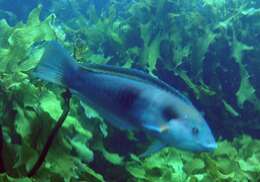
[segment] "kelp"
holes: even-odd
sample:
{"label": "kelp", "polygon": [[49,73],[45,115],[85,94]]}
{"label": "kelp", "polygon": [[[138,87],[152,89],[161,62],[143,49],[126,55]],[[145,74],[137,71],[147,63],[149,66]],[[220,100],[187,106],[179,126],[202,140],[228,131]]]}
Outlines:
{"label": "kelp", "polygon": [[34,43],[39,41],[46,40],[51,40],[56,39],[56,34],[54,28],[52,28],[52,21],[54,21],[55,16],[51,15],[41,22],[39,19],[39,14],[41,10],[41,6],[39,6],[32,11],[28,18],[27,24],[19,23],[14,27],[10,27],[5,20],[1,20],[0,26],[2,35],[3,39],[1,41],[1,47],[0,52],[1,58],[1,71],[7,72],[22,71],[27,71],[32,68],[37,64],[36,60],[40,58],[42,51],[39,49],[33,50],[33,52],[28,51]]}
{"label": "kelp", "polygon": [[180,151],[175,149],[169,148],[143,160],[133,155],[132,160],[125,165],[130,174],[134,177],[134,181],[188,181],[192,182],[199,181],[230,181],[234,182],[241,181],[258,181],[260,177],[259,178],[260,167],[259,169],[260,155],[260,151],[259,149],[260,141],[245,135],[236,138],[231,142],[225,140],[219,141],[217,150],[210,154],[205,153],[195,154]]}
{"label": "kelp", "polygon": [[[146,0],[128,4],[127,18],[123,19],[119,17],[115,20],[108,16],[100,18],[97,22],[90,26],[94,33],[100,32],[94,36],[89,36],[85,44],[93,45],[92,41],[97,41],[102,51],[112,48],[110,60],[116,60],[115,64],[121,65],[128,60],[132,61],[131,67],[140,67],[155,76],[160,77],[160,69],[167,69],[169,79],[176,77],[183,81],[185,91],[191,94],[200,104],[210,108],[218,100],[217,106],[225,118],[215,119],[216,123],[222,122],[226,127],[224,131],[232,133],[231,136],[238,136],[244,128],[258,128],[259,123],[255,122],[251,124],[243,121],[247,116],[243,110],[245,104],[251,103],[254,111],[259,112],[259,99],[256,94],[256,87],[250,80],[250,71],[247,67],[248,61],[246,55],[260,49],[256,42],[248,42],[247,37],[256,36],[252,34],[255,28],[260,26],[255,22],[259,16],[259,9],[251,7],[255,4],[250,4],[246,1],[187,1],[178,1],[164,0],[160,1]],[[235,141],[244,140],[245,137],[236,139],[232,142],[226,142],[219,141],[219,151],[227,148],[231,148],[228,154],[239,153],[234,158],[224,157],[217,153],[210,155],[193,155],[169,149],[169,159],[163,153],[152,156],[151,162],[133,157],[127,165],[127,169],[136,181],[208,181],[220,179],[220,181],[239,179],[238,181],[256,179],[258,171],[254,166],[255,172],[250,173],[244,167],[239,165],[246,161],[246,167],[250,163],[246,157],[239,154],[240,150],[236,145],[246,145]],[[233,78],[232,71],[229,65],[238,64],[238,70],[239,78]],[[242,27],[245,22],[244,18],[252,18],[245,32]],[[112,35],[118,35],[122,41],[111,41]],[[227,125],[231,117],[237,123],[235,128],[234,123]],[[123,54],[131,49],[135,50],[133,59],[133,54]],[[114,46],[121,46],[115,49],[120,53],[113,54]],[[228,84],[235,89],[231,91],[226,89]],[[191,161],[195,163],[193,167],[185,163]],[[253,163],[259,160],[259,157],[251,156],[253,160],[257,158]],[[91,46],[92,53],[99,49]],[[105,40],[110,40],[112,44],[104,44]],[[134,45],[129,41],[131,38],[136,41]],[[258,143],[258,140],[250,139],[252,143]],[[115,24],[119,25],[119,29],[114,29]],[[169,165],[174,166],[169,171]],[[102,32],[104,29],[111,33]],[[120,57],[117,55],[125,55]]]}
{"label": "kelp", "polygon": [[[195,1],[172,1],[168,0],[160,1],[147,0],[147,1],[138,1],[130,6],[129,13],[136,18],[141,30],[140,36],[144,42],[144,46],[140,50],[140,56],[138,60],[152,75],[162,68],[173,73],[168,75],[169,79],[177,77],[183,81],[186,87],[185,91],[192,93],[196,100],[206,105],[210,105],[211,100],[217,99],[224,102],[220,103],[232,117],[237,117],[234,111],[238,112],[244,109],[245,104],[253,104],[255,112],[259,112],[259,97],[256,93],[257,85],[251,81],[251,71],[247,66],[258,58],[246,56],[259,53],[259,45],[252,39],[258,39],[255,33],[255,28],[259,27],[258,23],[259,15],[259,9],[254,7],[254,2],[250,3],[246,1],[206,1],[201,2]],[[236,76],[233,78],[231,64],[237,64]],[[163,47],[161,43],[167,40],[168,47]],[[144,22],[143,17],[149,17]],[[241,126],[246,127],[243,123],[241,120]],[[226,43],[221,45],[223,39]],[[228,90],[230,86],[232,90]],[[224,48],[222,51],[221,46]],[[236,98],[235,102],[233,98]]]}
{"label": "kelp", "polygon": [[[34,46],[34,44],[40,41],[58,40],[62,41],[62,33],[58,31],[54,24],[54,15],[48,16],[45,20],[41,21],[39,17],[41,10],[41,6],[39,6],[30,13],[26,24],[20,23],[13,27],[9,26],[5,20],[1,20],[1,62],[1,78],[0,82],[1,88],[1,97],[0,102],[1,108],[1,124],[3,132],[3,155],[5,171],[1,178],[10,181],[23,181],[62,180],[68,181],[79,178],[94,181],[103,181],[103,177],[89,168],[86,164],[93,160],[93,152],[88,147],[88,142],[92,137],[91,132],[85,129],[79,121],[81,120],[77,114],[79,104],[75,100],[72,107],[71,112],[49,152],[45,161],[38,173],[30,179],[25,177],[35,163],[40,152],[56,120],[62,112],[62,99],[58,96],[61,90],[57,89],[50,91],[44,85],[33,80],[30,74],[30,70],[36,66],[41,56],[43,51],[41,47]],[[72,151],[75,151],[73,156]]]}

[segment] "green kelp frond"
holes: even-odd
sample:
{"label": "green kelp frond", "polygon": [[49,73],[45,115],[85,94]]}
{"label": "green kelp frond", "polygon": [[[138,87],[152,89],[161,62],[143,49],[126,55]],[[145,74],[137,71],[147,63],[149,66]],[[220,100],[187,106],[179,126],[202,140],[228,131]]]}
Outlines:
{"label": "green kelp frond", "polygon": [[[157,69],[165,70],[165,77],[169,78],[177,89],[185,87],[184,90],[193,96],[206,107],[218,100],[218,106],[223,108],[223,112],[228,112],[232,117],[236,117],[237,114],[230,112],[232,108],[238,112],[243,109],[245,104],[253,104],[253,108],[254,112],[258,112],[260,107],[259,94],[257,94],[258,82],[257,75],[258,57],[260,48],[257,43],[258,37],[257,31],[259,28],[259,8],[255,7],[255,2],[250,3],[244,0],[237,1],[233,0],[229,1],[204,0],[200,2],[187,0],[181,1],[165,0],[161,1],[149,0],[142,1],[138,0],[126,5],[126,11],[123,17],[118,16],[117,1],[111,3],[105,16],[98,17],[96,10],[93,6],[87,10],[91,22],[87,23],[88,19],[80,17],[64,23],[64,29],[67,34],[77,34],[76,42],[84,42],[84,46],[80,46],[76,48],[77,58],[83,62],[87,61],[100,64],[110,64],[130,67],[134,66],[139,67],[156,76]],[[233,99],[236,96],[236,101],[230,102],[229,98]],[[1,54],[6,54],[6,50],[2,50]],[[249,70],[253,66],[256,71]],[[175,85],[177,79],[181,83]],[[228,102],[230,107],[226,107]]]}
{"label": "green kelp frond", "polygon": [[[224,108],[222,114],[228,117],[236,117],[240,114],[239,112],[247,106],[252,104],[252,112],[259,112],[260,104],[258,88],[259,58],[258,34],[256,33],[259,28],[259,9],[254,1],[250,3],[244,0],[238,1],[225,1],[205,0],[201,2],[193,1],[170,1],[172,0],[158,1],[148,0],[146,1],[137,1],[130,6],[129,12],[132,16],[128,19],[131,21],[137,19],[134,25],[130,24],[130,26],[140,29],[140,36],[143,42],[143,46],[139,50],[139,56],[137,57],[136,64],[146,68],[150,74],[156,73],[158,68],[163,69],[171,73],[160,73],[171,80],[177,77],[182,80],[186,87],[194,97],[206,106],[218,100],[218,105]],[[241,127],[247,125],[243,121],[239,121]],[[251,127],[259,128],[258,124],[254,124]],[[236,101],[231,100],[236,97]],[[230,113],[227,115],[223,112]],[[176,83],[176,79],[172,82]]]}
{"label": "green kelp frond", "polygon": [[53,23],[55,19],[55,15],[53,14],[49,16],[44,20],[40,22],[39,16],[42,6],[39,6],[33,10],[30,14],[26,23],[27,24],[19,23],[15,27],[11,27],[7,24],[5,20],[1,20],[0,26],[1,30],[1,37],[5,37],[0,39],[0,53],[1,57],[0,64],[0,71],[10,72],[23,71],[27,71],[35,66],[40,58],[42,54],[42,49],[32,49],[31,47],[35,42],[46,40],[44,41],[53,40],[59,38],[56,33]]}
{"label": "green kelp frond", "polygon": [[84,127],[80,121],[84,119],[78,114],[79,101],[73,99],[71,106],[71,111],[53,144],[49,152],[45,161],[36,175],[31,178],[25,178],[27,174],[33,167],[56,121],[60,116],[62,112],[62,99],[60,95],[62,91],[58,88],[51,90],[47,89],[43,84],[36,82],[33,84],[32,79],[27,72],[35,67],[43,53],[42,49],[34,46],[38,41],[63,40],[64,37],[61,29],[54,26],[55,15],[53,13],[42,21],[39,18],[42,6],[37,6],[30,14],[26,23],[19,23],[13,27],[8,25],[5,20],[0,20],[0,70],[0,99],[0,117],[4,140],[4,144],[3,157],[6,174],[2,174],[1,179],[5,179],[9,181],[43,181],[47,180],[56,181],[64,181],[79,180],[104,181],[103,177],[89,168],[87,164],[93,160],[93,153],[89,146],[89,141],[92,137],[92,133]]}
{"label": "green kelp frond", "polygon": [[233,182],[244,181],[258,181],[260,178],[259,174],[260,170],[259,166],[260,158],[260,141],[245,135],[235,139],[231,142],[227,141],[219,141],[217,150],[211,154],[204,153],[198,154],[194,154],[177,150],[172,148],[168,148],[143,160],[140,159],[136,156],[132,155],[132,161],[127,163],[126,167],[129,173],[134,177],[134,181],[186,181],[194,182],[195,181],[229,181]]}
{"label": "green kelp frond", "polygon": [[[20,177],[25,176],[28,171],[32,168],[52,128],[55,121],[54,119],[61,114],[61,98],[57,98],[54,93],[45,89],[41,90],[28,82],[28,80],[22,80],[18,83],[14,85],[8,90],[0,90],[4,94],[1,101],[1,113],[7,113],[2,116],[4,119],[3,125],[5,140],[4,156],[6,169],[8,174],[13,177]],[[38,180],[48,179],[49,175],[53,177],[55,176],[61,179],[77,179],[78,175],[88,176],[86,171],[81,167],[87,164],[85,163],[93,160],[93,153],[88,147],[88,142],[91,138],[92,134],[78,122],[81,118],[73,114],[77,110],[76,105],[72,107],[71,115],[66,120],[64,125],[49,152],[46,160],[35,178]],[[17,136],[20,142],[14,144],[13,136]],[[70,152],[75,151],[73,156]],[[3,81],[7,82],[7,78]]]}

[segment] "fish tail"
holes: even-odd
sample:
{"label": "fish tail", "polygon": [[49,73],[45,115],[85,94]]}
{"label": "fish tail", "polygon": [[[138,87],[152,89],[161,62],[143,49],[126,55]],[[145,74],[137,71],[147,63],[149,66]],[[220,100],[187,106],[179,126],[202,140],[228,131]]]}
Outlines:
{"label": "fish tail", "polygon": [[73,75],[76,75],[78,68],[79,67],[77,63],[68,53],[61,45],[54,41],[50,41],[52,42],[48,42],[43,55],[40,61],[40,62],[36,68],[33,73],[33,76],[35,76],[46,81],[54,83],[63,86],[69,86],[69,84],[73,79]]}

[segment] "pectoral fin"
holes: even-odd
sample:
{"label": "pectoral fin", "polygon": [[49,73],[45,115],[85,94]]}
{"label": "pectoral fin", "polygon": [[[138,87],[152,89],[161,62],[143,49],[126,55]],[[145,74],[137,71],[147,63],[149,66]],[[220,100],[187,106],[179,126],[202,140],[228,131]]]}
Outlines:
{"label": "pectoral fin", "polygon": [[158,126],[160,125],[156,126],[158,125],[143,124],[143,127],[151,131],[161,133],[169,129],[168,125],[166,124],[162,125]]}
{"label": "pectoral fin", "polygon": [[140,157],[146,157],[151,155],[159,151],[166,146],[166,145],[161,142],[161,141],[158,140],[156,141],[151,145],[150,145],[146,151],[139,156]]}

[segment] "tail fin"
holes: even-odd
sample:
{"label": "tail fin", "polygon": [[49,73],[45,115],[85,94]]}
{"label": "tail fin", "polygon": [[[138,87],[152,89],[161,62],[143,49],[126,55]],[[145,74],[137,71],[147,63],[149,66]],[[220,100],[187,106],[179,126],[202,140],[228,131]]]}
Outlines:
{"label": "tail fin", "polygon": [[64,86],[64,85],[68,85],[71,79],[71,76],[75,75],[76,72],[78,68],[78,66],[76,62],[67,52],[61,45],[54,41],[50,41],[52,42],[48,42],[43,55],[38,66],[36,68],[33,73],[33,75],[41,79],[54,83]]}

